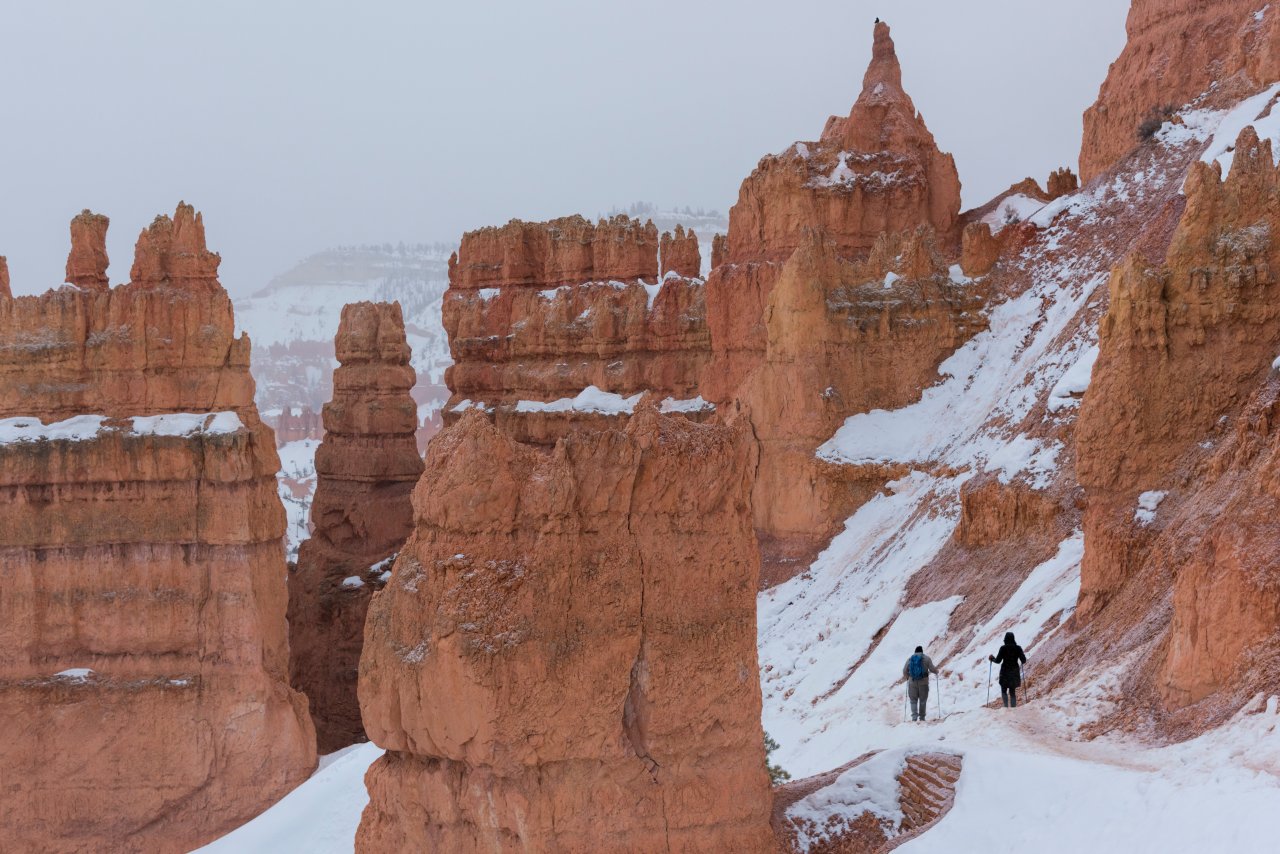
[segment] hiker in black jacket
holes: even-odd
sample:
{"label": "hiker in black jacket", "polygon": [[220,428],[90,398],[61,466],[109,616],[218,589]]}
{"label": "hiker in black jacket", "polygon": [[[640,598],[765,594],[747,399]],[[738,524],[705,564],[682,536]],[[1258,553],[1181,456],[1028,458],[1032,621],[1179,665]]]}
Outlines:
{"label": "hiker in black jacket", "polygon": [[1017,703],[1016,690],[1021,684],[1021,675],[1020,664],[1026,662],[1026,656],[1023,650],[1016,642],[1013,632],[1007,632],[1004,639],[1004,644],[995,656],[988,656],[991,662],[1000,664],[999,682],[1004,707],[1016,707]]}

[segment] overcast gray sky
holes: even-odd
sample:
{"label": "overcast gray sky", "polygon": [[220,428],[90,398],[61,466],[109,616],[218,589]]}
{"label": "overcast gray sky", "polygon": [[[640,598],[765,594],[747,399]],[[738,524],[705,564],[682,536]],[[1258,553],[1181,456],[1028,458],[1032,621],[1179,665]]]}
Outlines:
{"label": "overcast gray sky", "polygon": [[967,206],[978,205],[1017,179],[1076,162],[1082,113],[1123,45],[1127,0],[1082,0],[1065,6],[1032,0],[712,0],[464,2],[139,2],[10,3],[0,22],[0,253],[9,256],[15,292],[37,292],[62,282],[70,217],[86,206],[111,216],[112,282],[126,280],[137,232],[183,198],[204,211],[210,247],[223,255],[222,281],[235,294],[247,294],[308,253],[339,243],[453,240],[464,230],[517,217],[539,219],[579,212],[589,216],[637,200],[726,210],[760,156],[817,136],[828,114],[847,112],[859,90],[877,14],[890,22],[904,68],[904,83],[943,148],[956,154]]}

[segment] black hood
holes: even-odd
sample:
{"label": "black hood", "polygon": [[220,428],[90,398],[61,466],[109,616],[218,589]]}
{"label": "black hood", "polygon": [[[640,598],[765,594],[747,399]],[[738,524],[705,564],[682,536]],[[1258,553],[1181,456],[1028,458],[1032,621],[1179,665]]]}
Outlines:
{"label": "black hood", "polygon": [[1016,645],[1016,641],[1013,632],[1007,632],[1004,638],[1004,645]]}

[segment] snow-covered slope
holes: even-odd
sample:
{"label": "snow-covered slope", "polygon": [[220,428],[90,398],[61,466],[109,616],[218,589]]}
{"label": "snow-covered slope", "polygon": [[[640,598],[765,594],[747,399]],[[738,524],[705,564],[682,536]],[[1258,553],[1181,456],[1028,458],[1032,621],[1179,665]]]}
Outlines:
{"label": "snow-covered slope", "polygon": [[[952,813],[901,851],[1038,850],[1228,850],[1238,845],[1269,847],[1280,834],[1280,739],[1277,698],[1259,695],[1230,724],[1190,742],[1162,747],[1118,730],[1098,738],[1090,726],[1125,706],[1119,678],[1150,663],[1141,652],[1118,650],[1106,659],[1039,669],[1065,649],[1079,589],[1084,540],[1080,530],[1065,530],[1051,555],[1012,568],[1018,582],[977,620],[956,618],[967,597],[944,592],[966,584],[940,570],[961,519],[961,486],[982,476],[1035,493],[1069,496],[1075,487],[1070,430],[1080,395],[1087,395],[1108,271],[1141,241],[1159,211],[1176,204],[1187,168],[1211,142],[1219,122],[1234,140],[1240,111],[1257,115],[1256,106],[1230,111],[1185,110],[1182,123],[1166,125],[1149,148],[1091,186],[1028,214],[1039,230],[997,288],[1010,294],[989,308],[989,329],[972,339],[940,367],[941,380],[907,408],[854,415],[818,452],[836,465],[906,471],[857,511],[808,572],[760,595],[759,626],[765,728],[781,745],[771,758],[797,777],[815,776],[873,751],[947,751],[961,754],[965,763]],[[990,663],[1005,631],[1014,631],[1030,656],[1026,688],[1032,703],[1014,710],[989,709]],[[935,684],[931,713],[947,719],[922,726],[906,722],[902,664],[919,643],[945,670]],[[869,794],[895,785],[896,761],[885,761],[879,777],[861,781],[876,815],[897,800]],[[825,799],[821,790],[789,809],[821,826],[814,803],[849,802],[848,793]],[[879,766],[863,764],[856,773],[866,776]],[[968,572],[1010,571],[966,565]],[[1243,826],[1240,810],[1258,818]]]}

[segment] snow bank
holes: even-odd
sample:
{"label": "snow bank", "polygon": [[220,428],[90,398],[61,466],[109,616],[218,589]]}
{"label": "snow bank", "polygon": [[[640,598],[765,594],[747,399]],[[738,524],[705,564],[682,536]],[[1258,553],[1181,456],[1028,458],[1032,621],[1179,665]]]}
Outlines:
{"label": "snow bank", "polygon": [[[898,777],[905,770],[907,750],[899,749],[880,752],[842,774],[831,784],[799,800],[786,810],[786,817],[800,822],[797,842],[801,851],[808,851],[813,844],[827,838],[821,831],[832,818],[855,818],[866,811],[897,827],[905,818],[900,807]],[[814,830],[812,836],[806,830]]]}
{"label": "snow bank", "polygon": [[1087,348],[1078,360],[1062,377],[1050,392],[1047,407],[1050,412],[1056,412],[1064,408],[1078,406],[1080,397],[1085,393],[1091,381],[1091,373],[1099,354],[1099,347],[1094,345]]}
{"label": "snow bank", "polygon": [[522,413],[543,412],[551,412],[555,413],[570,412],[596,413],[610,415],[631,414],[642,396],[641,392],[627,397],[610,392],[605,392],[593,385],[586,388],[573,398],[563,398],[549,402],[520,400],[516,405],[515,410]]}
{"label": "snow bank", "polygon": [[93,440],[108,432],[118,432],[142,436],[186,436],[198,433],[205,435],[230,434],[245,428],[236,412],[226,411],[211,413],[174,413],[118,419],[130,423],[128,428],[108,425],[106,415],[81,415],[44,425],[37,417],[22,416],[0,419],[0,444],[46,441],[80,441]]}
{"label": "snow bank", "polygon": [[[558,413],[575,412],[614,415],[631,415],[643,396],[643,392],[624,397],[615,393],[602,391],[592,384],[573,398],[561,398],[550,402],[520,400],[514,410],[521,413],[546,412]],[[713,404],[699,396],[689,399],[665,398],[659,405],[660,411],[666,413],[692,413],[715,408]]]}
{"label": "snow bank", "polygon": [[215,842],[196,850],[202,854],[272,854],[276,852],[306,852],[310,854],[351,854],[361,814],[369,799],[363,777],[368,768],[384,751],[366,742],[321,758],[317,771],[305,782],[263,813]]}
{"label": "snow bank", "polygon": [[989,225],[993,233],[999,233],[1007,225],[1019,223],[1028,219],[1045,207],[1045,202],[1023,194],[1012,194],[1001,201],[993,211],[985,216],[981,221]]}
{"label": "snow bank", "polygon": [[[1276,83],[1266,90],[1251,98],[1246,99],[1222,117],[1212,138],[1201,157],[1202,162],[1220,164],[1224,178],[1229,174],[1234,158],[1234,147],[1240,133],[1248,126],[1253,125],[1260,139],[1271,139],[1274,158],[1280,164],[1280,109],[1273,109],[1273,102],[1280,94],[1280,83]],[[1269,108],[1270,114],[1260,119],[1261,114]]]}
{"label": "snow bank", "polygon": [[19,442],[52,441],[79,441],[97,438],[106,416],[96,415],[82,415],[44,425],[38,418],[22,416],[0,419],[0,444],[9,444]]}
{"label": "snow bank", "polygon": [[1154,520],[1159,506],[1168,494],[1164,491],[1145,491],[1139,495],[1137,508],[1134,513],[1134,520],[1145,526],[1151,524]]}

